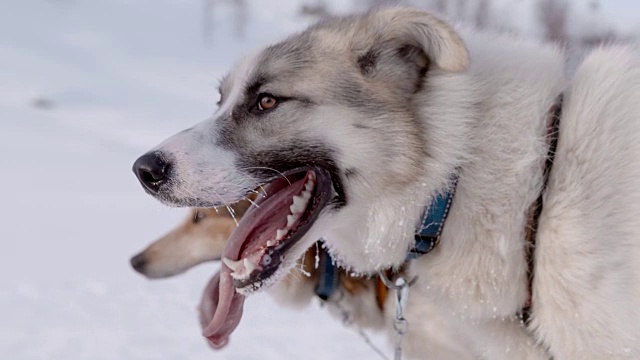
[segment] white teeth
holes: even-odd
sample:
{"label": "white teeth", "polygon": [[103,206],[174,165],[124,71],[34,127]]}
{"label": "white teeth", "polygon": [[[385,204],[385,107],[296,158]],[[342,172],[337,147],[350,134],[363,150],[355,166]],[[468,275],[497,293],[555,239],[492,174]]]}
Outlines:
{"label": "white teeth", "polygon": [[244,266],[247,272],[247,274],[250,274],[256,267],[249,259],[245,258],[244,261]]}
{"label": "white teeth", "polygon": [[278,229],[276,232],[276,241],[281,240],[285,237],[288,232],[288,230],[286,229]]}
{"label": "white teeth", "polygon": [[234,261],[228,258],[224,257],[223,258],[222,260],[226,266],[234,272],[236,272],[242,263],[242,261]]}
{"label": "white teeth", "polygon": [[305,200],[309,200],[311,196],[310,192],[308,191],[303,191],[301,195]]}
{"label": "white teeth", "polygon": [[268,246],[266,247],[271,247],[275,245],[276,243],[276,241],[268,240],[266,244]]}
{"label": "white teeth", "polygon": [[308,181],[305,185],[305,191],[311,191],[313,188],[313,183],[312,181]]}
{"label": "white teeth", "polygon": [[298,218],[298,216],[296,215],[288,215],[287,218],[287,228],[291,228],[294,223]]}
{"label": "white teeth", "polygon": [[296,211],[292,211],[293,214],[295,214],[303,212],[306,204],[306,200],[301,196],[294,196],[293,199],[293,206],[295,207]]}
{"label": "white teeth", "polygon": [[248,279],[251,273],[256,269],[256,265],[252,263],[249,259],[246,258],[242,260],[236,261],[231,260],[227,258],[223,258],[223,262],[231,269],[234,271],[230,274],[233,279],[242,281]]}
{"label": "white teeth", "polygon": [[250,274],[249,272],[239,273],[233,272],[232,274],[231,272],[231,277],[234,279],[242,281],[242,280],[246,280],[249,276]]}

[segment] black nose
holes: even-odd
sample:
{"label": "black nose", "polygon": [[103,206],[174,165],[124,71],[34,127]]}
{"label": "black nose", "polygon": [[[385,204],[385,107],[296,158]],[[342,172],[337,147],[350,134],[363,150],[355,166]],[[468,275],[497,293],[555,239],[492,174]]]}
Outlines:
{"label": "black nose", "polygon": [[147,153],[136,160],[133,166],[133,170],[139,180],[144,187],[151,192],[156,193],[161,185],[166,181],[166,177],[169,167],[167,162],[162,157],[160,153],[155,152],[151,153]]}
{"label": "black nose", "polygon": [[132,257],[130,260],[131,266],[138,272],[142,274],[144,269],[146,261],[144,254],[143,252]]}

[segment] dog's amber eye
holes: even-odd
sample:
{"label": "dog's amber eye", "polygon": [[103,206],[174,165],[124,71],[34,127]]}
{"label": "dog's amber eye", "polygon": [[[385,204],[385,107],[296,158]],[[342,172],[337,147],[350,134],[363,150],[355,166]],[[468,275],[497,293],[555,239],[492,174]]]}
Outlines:
{"label": "dog's amber eye", "polygon": [[262,111],[267,110],[269,110],[275,107],[277,103],[277,99],[270,95],[264,94],[259,97],[258,104],[258,110]]}
{"label": "dog's amber eye", "polygon": [[196,211],[196,212],[193,219],[193,223],[197,223],[206,217],[206,214],[202,211]]}

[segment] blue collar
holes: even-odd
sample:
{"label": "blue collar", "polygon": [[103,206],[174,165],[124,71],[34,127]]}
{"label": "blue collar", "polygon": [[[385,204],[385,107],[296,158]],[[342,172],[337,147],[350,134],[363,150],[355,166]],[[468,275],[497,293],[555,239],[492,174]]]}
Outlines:
{"label": "blue collar", "polygon": [[420,228],[416,230],[414,246],[409,251],[406,257],[407,261],[415,259],[423,255],[428,253],[436,247],[440,241],[440,236],[450,209],[458,182],[458,175],[453,175],[450,189],[445,193],[437,195],[424,213]]}
{"label": "blue collar", "polygon": [[[425,211],[420,227],[416,230],[414,246],[409,251],[406,257],[407,261],[415,259],[433,250],[440,243],[440,236],[450,209],[455,192],[458,180],[457,175],[453,176],[450,190],[443,194],[437,195]],[[320,244],[319,247],[319,254],[318,283],[315,289],[315,294],[323,300],[328,300],[331,296],[339,287],[339,270],[330,255]]]}

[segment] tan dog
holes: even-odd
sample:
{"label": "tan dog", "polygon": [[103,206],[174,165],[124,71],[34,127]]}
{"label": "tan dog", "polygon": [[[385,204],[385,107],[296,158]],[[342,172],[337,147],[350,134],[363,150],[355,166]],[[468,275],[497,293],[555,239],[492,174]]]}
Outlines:
{"label": "tan dog", "polygon": [[171,231],[155,241],[144,250],[130,259],[133,269],[151,279],[170,277],[181,273],[196,265],[207,261],[220,260],[222,251],[229,236],[236,227],[235,216],[238,220],[244,213],[255,198],[255,196],[232,205],[228,208],[222,207],[218,209],[194,208],[189,211],[189,215],[176,227]]}

